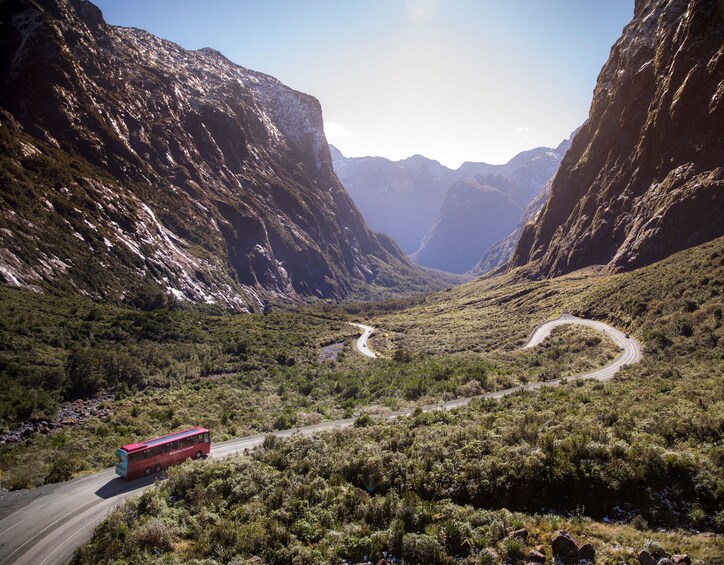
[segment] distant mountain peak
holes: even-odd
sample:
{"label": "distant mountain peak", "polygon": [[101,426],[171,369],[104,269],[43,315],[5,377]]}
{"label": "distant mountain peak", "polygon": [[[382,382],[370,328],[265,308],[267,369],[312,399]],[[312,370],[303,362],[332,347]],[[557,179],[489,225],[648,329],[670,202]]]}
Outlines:
{"label": "distant mountain peak", "polygon": [[[564,141],[558,148],[537,148],[524,152],[502,165],[468,162],[455,170],[448,168],[436,161],[420,155],[397,161],[377,157],[359,158],[347,158],[337,151],[333,158],[335,171],[373,229],[392,236],[408,254],[412,254],[421,264],[439,269],[452,269],[456,272],[464,272],[477,262],[488,245],[512,231],[523,208],[533,199],[555,171],[567,147]],[[480,214],[482,230],[455,242],[455,236],[445,236],[445,243],[439,246],[435,241],[439,235],[456,231],[444,227],[448,222],[455,223],[456,208],[452,203],[471,191],[479,193],[501,193],[492,195],[490,204],[506,208],[501,216],[503,229],[495,219],[486,233],[485,206],[474,194],[475,204],[471,207]],[[458,246],[465,250],[459,254],[463,258],[454,263],[446,262],[445,256],[454,251],[446,249],[445,245]],[[472,218],[463,221],[473,222]]]}

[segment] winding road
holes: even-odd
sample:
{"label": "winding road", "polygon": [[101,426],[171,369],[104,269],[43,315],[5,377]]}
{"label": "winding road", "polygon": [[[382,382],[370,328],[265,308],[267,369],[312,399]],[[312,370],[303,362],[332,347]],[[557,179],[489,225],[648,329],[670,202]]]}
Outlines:
{"label": "winding road", "polygon": [[356,347],[359,352],[364,355],[371,358],[376,358],[377,354],[372,351],[369,347],[367,343],[370,336],[374,333],[374,329],[370,326],[362,324],[356,323],[350,323],[350,325],[357,327],[363,331],[362,335],[358,339],[356,343]]}
{"label": "winding road", "polygon": [[[147,477],[129,482],[115,476],[113,468],[99,473],[56,485],[50,485],[20,497],[14,504],[18,508],[0,521],[0,565],[10,564],[47,565],[68,562],[77,546],[90,540],[95,527],[110,511],[129,496],[139,494],[160,477]],[[534,347],[543,341],[554,327],[565,324],[580,324],[605,332],[621,349],[621,353],[608,365],[601,369],[567,379],[569,380],[589,378],[608,381],[622,366],[638,362],[641,358],[641,351],[637,342],[616,329],[601,322],[586,320],[565,314],[556,320],[547,322],[536,329],[525,348]],[[422,407],[423,411],[448,410],[467,405],[475,398],[498,398],[524,390],[531,390],[560,384],[561,379],[531,383],[470,398],[463,398]],[[210,456],[214,458],[243,452],[263,443],[265,435],[260,434],[214,444]],[[288,437],[296,434],[310,435],[323,431],[348,427],[354,424],[353,418],[322,423],[310,426],[275,432],[277,437]],[[364,355],[374,358],[376,354],[370,350],[367,341],[374,329],[362,324],[352,324],[364,331],[357,341],[357,350]],[[383,415],[378,418],[393,419],[412,414],[413,408]]]}

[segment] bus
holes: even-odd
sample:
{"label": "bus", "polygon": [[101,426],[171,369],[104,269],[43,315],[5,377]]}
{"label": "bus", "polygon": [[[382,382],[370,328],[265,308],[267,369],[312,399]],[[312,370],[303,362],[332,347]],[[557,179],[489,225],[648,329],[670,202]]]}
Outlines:
{"label": "bus", "polygon": [[126,479],[133,479],[145,475],[149,475],[190,458],[199,459],[209,454],[210,448],[210,434],[207,429],[200,427],[195,427],[138,443],[132,443],[119,447],[116,452],[117,462],[115,469],[116,474]]}

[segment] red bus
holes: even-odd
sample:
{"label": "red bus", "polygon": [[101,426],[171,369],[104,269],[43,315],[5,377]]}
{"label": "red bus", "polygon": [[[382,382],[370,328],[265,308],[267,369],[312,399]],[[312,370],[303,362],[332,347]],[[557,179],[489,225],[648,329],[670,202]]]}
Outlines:
{"label": "red bus", "polygon": [[127,479],[131,479],[161,471],[169,466],[183,461],[192,457],[198,459],[208,454],[210,450],[210,433],[206,428],[196,427],[156,438],[139,443],[133,443],[122,446],[116,452],[117,457],[116,474]]}

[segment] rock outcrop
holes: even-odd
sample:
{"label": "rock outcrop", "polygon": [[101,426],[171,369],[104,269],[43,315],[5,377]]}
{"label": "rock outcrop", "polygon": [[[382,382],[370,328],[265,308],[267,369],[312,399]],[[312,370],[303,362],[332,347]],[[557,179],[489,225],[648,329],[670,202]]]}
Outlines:
{"label": "rock outcrop", "polygon": [[579,560],[578,551],[578,545],[574,537],[569,533],[564,530],[562,530],[553,535],[551,542],[553,556],[556,561],[566,565],[577,564]]}
{"label": "rock outcrop", "polygon": [[362,284],[394,286],[401,281],[410,291],[424,287],[426,274],[409,264],[392,240],[372,233],[334,173],[318,100],[289,88],[272,77],[236,65],[214,50],[189,51],[141,30],[106,25],[99,9],[85,0],[7,0],[0,11],[0,282],[32,288],[59,287],[99,298],[144,300],[159,290],[180,300],[220,303],[243,310],[261,307],[265,299],[293,300],[306,296],[340,299]]}
{"label": "rock outcrop", "polygon": [[532,272],[540,276],[555,276],[590,265],[605,264],[612,270],[633,269],[662,259],[675,252],[724,235],[724,170],[722,158],[724,139],[724,17],[716,0],[637,0],[633,19],[614,46],[598,78],[589,117],[572,144],[551,184],[550,197],[538,219],[524,228],[511,261],[512,266],[529,264]]}

